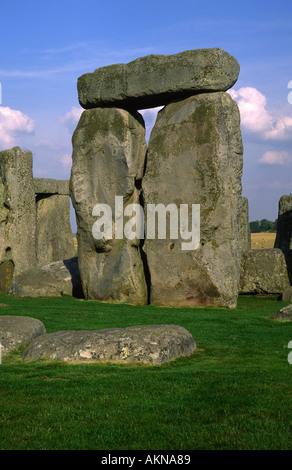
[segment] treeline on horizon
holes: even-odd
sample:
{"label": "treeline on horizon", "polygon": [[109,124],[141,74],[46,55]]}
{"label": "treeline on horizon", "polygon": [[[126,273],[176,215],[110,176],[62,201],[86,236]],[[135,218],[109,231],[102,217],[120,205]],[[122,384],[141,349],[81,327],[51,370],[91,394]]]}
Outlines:
{"label": "treeline on horizon", "polygon": [[277,228],[277,220],[273,221],[270,221],[266,219],[262,219],[262,220],[251,221],[249,224],[251,233],[271,232],[276,232]]}

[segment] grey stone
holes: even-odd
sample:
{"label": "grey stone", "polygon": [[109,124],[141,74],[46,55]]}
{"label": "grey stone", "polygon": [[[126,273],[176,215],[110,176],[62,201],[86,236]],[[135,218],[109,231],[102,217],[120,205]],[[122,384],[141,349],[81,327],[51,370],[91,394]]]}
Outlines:
{"label": "grey stone", "polygon": [[125,328],[108,329],[91,331],[62,331],[41,336],[32,342],[25,350],[23,354],[23,359],[28,360],[50,359],[71,362],[101,362],[128,363],[161,364],[182,356],[188,356],[195,351],[196,345],[192,335],[183,327],[175,325],[152,325],[148,326],[136,326]]}
{"label": "grey stone", "polygon": [[7,261],[3,261],[0,265],[0,292],[7,292],[8,287],[13,277],[14,271],[14,265],[13,261],[9,260]]}
{"label": "grey stone", "polygon": [[150,282],[150,301],[155,304],[175,306],[190,306],[213,305],[235,307],[237,303],[241,259],[240,248],[241,187],[242,163],[242,145],[239,112],[236,104],[226,92],[198,94],[183,101],[172,103],[160,111],[149,141],[146,171],[142,183],[146,216],[148,204],[175,204],[179,210],[181,204],[200,204],[200,243],[197,249],[183,252],[181,235],[176,239],[170,239],[169,226],[164,240],[158,239],[157,225],[155,239],[150,239],[146,236],[144,248],[147,258]]}
{"label": "grey stone", "polygon": [[292,196],[285,195],[280,198],[279,204],[277,224],[277,231],[274,248],[280,248],[284,252],[288,252],[292,247]]}
{"label": "grey stone", "polygon": [[37,196],[36,201],[36,243],[37,265],[44,265],[56,261],[75,257],[75,250],[73,236],[70,223],[70,199],[69,195],[61,195],[57,194],[51,195],[46,195],[42,194]]}
{"label": "grey stone", "polygon": [[32,166],[32,153],[29,151],[23,151],[18,147],[14,147],[13,149],[1,151],[0,154],[0,262],[12,262],[14,266],[14,275],[20,274],[36,264],[35,238],[36,224],[35,194],[33,181]]}
{"label": "grey stone", "polygon": [[270,249],[256,250],[252,249],[244,253],[242,257],[242,264],[239,293],[244,294],[254,294],[256,293],[279,294],[283,292],[284,287],[290,284],[289,280],[287,267],[285,257],[283,253],[280,249]]}
{"label": "grey stone", "polygon": [[251,236],[249,222],[249,209],[248,200],[246,197],[242,197],[241,200],[242,205],[241,208],[241,218],[240,233],[241,251],[242,253],[251,249]]}
{"label": "grey stone", "polygon": [[69,195],[69,180],[59,180],[47,178],[35,178],[33,179],[34,183],[35,193],[38,194],[50,194]]}
{"label": "grey stone", "polygon": [[282,300],[285,301],[292,302],[292,286],[290,285],[288,285],[284,287],[282,296]]}
{"label": "grey stone", "polygon": [[14,277],[9,285],[7,290],[8,294],[21,297],[39,297],[44,296],[53,297],[67,295],[78,297],[83,297],[79,271],[78,266],[78,259],[76,257],[70,259],[53,262],[47,265],[36,267],[20,275]]}
{"label": "grey stone", "polygon": [[140,193],[139,187],[143,172],[146,149],[144,121],[139,113],[130,113],[122,109],[108,108],[98,108],[83,112],[73,136],[73,161],[71,173],[70,188],[72,201],[76,214],[79,269],[85,298],[116,302],[124,302],[136,304],[147,304],[147,288],[144,275],[144,270],[140,252],[140,240],[119,239],[115,237],[115,225],[113,221],[113,232],[112,237],[105,236],[99,240],[93,237],[92,228],[98,217],[92,215],[93,209],[99,203],[107,204],[111,208],[114,221],[117,215],[115,208],[115,196],[122,196],[122,210],[130,203],[139,203]]}
{"label": "grey stone", "polygon": [[34,318],[23,316],[14,316],[4,315],[0,317],[0,340],[3,356],[15,350],[24,345],[29,343],[38,336],[47,333],[44,324],[39,320]]}
{"label": "grey stone", "polygon": [[91,73],[84,74],[77,81],[79,104],[85,109],[106,106],[124,107],[136,109],[150,108],[163,105],[175,100],[182,99],[199,92],[214,91],[225,91],[232,87],[237,80],[239,72],[239,65],[235,58],[220,48],[206,49],[191,50],[172,55],[151,55],[137,59],[127,64],[116,64],[100,68]]}
{"label": "grey stone", "polygon": [[292,321],[292,304],[285,307],[284,307],[270,315],[270,318],[281,321]]}

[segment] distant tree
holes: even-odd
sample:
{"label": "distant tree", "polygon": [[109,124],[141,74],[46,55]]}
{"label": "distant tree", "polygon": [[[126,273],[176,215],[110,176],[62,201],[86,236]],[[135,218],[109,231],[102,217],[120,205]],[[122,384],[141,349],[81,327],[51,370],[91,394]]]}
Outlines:
{"label": "distant tree", "polygon": [[250,227],[251,234],[252,233],[257,233],[261,232],[260,223],[257,219],[256,221],[252,221],[249,223]]}
{"label": "distant tree", "polygon": [[266,232],[270,230],[271,228],[271,223],[270,221],[266,219],[262,219],[260,222],[260,226],[261,232]]}

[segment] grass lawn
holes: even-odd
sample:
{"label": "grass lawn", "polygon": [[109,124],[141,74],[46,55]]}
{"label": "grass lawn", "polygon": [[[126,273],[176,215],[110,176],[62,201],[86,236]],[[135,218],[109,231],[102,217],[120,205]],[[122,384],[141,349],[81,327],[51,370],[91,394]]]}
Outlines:
{"label": "grass lawn", "polygon": [[254,449],[292,449],[291,431],[292,415],[292,366],[288,362],[288,344],[292,339],[292,323],[270,320],[268,315],[287,304],[272,296],[240,296],[237,308],[164,308],[152,306],[139,307],[80,300],[68,297],[56,298],[15,298],[0,294],[0,302],[10,306],[0,308],[0,315],[25,315],[40,319],[44,323],[48,333],[66,329],[95,329],[145,324],[178,324],[190,330],[199,348],[192,356],[176,360],[161,366],[97,364],[69,364],[55,361],[23,362],[19,351],[4,357],[0,366],[0,450],[6,450],[83,450],[129,450]]}

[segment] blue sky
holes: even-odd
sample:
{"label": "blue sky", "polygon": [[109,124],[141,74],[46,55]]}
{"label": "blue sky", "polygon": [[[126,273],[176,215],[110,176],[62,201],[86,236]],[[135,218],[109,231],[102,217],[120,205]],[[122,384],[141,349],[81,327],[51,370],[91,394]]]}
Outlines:
{"label": "blue sky", "polygon": [[[161,0],[142,2],[135,1],[51,0],[47,2],[32,0],[0,0],[0,80],[2,88],[2,102],[0,106],[0,150],[16,146],[33,151],[34,165],[34,176],[64,179],[70,177],[71,155],[71,137],[81,111],[77,97],[77,78],[84,73],[92,71],[98,67],[115,63],[125,63],[147,54],[172,54],[190,49],[220,47],[236,57],[241,67],[238,81],[230,92],[239,105],[244,148],[243,195],[249,198],[250,220],[266,218],[274,220],[277,216],[279,197],[292,192],[292,105],[288,101],[289,83],[292,79],[292,1],[227,1]],[[146,111],[143,116],[149,129],[155,118],[155,111]]]}

